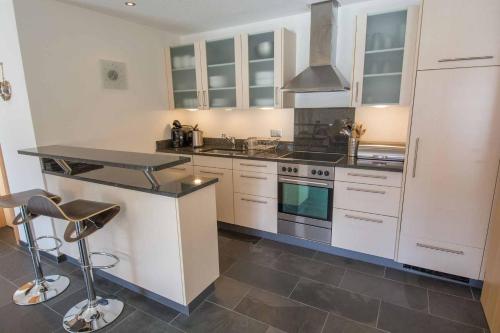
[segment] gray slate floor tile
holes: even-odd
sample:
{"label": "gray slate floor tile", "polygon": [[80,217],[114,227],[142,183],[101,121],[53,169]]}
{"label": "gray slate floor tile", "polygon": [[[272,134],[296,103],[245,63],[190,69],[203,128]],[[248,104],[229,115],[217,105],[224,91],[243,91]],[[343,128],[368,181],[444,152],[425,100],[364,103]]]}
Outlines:
{"label": "gray slate floor tile", "polygon": [[17,244],[15,238],[13,229],[9,227],[2,227],[4,228],[0,228],[0,240],[5,242],[11,245],[16,246],[17,246]]}
{"label": "gray slate floor tile", "polygon": [[12,297],[16,289],[16,288],[12,283],[5,279],[1,277],[0,278],[0,307],[1,307],[8,304],[12,302]]}
{"label": "gray slate floor tile", "polygon": [[242,313],[250,317],[255,318],[272,326],[289,333],[302,332],[320,333],[327,316],[327,312],[322,311],[280,296],[257,289],[252,289],[250,292],[237,307],[235,311]]}
{"label": "gray slate floor tile", "polygon": [[129,304],[138,309],[146,313],[164,321],[169,322],[178,315],[178,312],[172,309],[152,300],[147,298],[144,296],[134,292],[127,289],[123,289],[115,295],[120,299],[124,299],[125,303]]}
{"label": "gray slate floor tile", "polygon": [[247,261],[264,266],[271,266],[273,262],[277,260],[277,259],[283,252],[280,250],[268,247],[260,246],[251,246],[246,253],[242,254],[239,258],[239,260],[243,260]]}
{"label": "gray slate floor tile", "polygon": [[347,318],[373,326],[376,325],[378,310],[381,301],[369,297],[353,293],[348,291],[324,284],[302,279],[294,290],[290,297],[301,302]]}
{"label": "gray slate floor tile", "polygon": [[388,303],[382,302],[378,325],[380,329],[386,330],[392,333],[483,333],[482,329],[477,327],[467,326],[462,324],[437,317],[421,312],[412,310]]}
{"label": "gray slate floor tile", "polygon": [[327,264],[307,258],[298,256],[288,253],[284,253],[271,263],[271,267],[277,270],[285,271],[289,273],[321,282],[327,283],[336,286],[338,286],[345,272],[345,269]]}
{"label": "gray slate floor tile", "polygon": [[224,238],[230,239],[234,239],[254,244],[258,243],[261,239],[261,237],[235,232],[227,230],[219,229],[218,232],[219,237]]}
{"label": "gray slate floor tile", "polygon": [[327,320],[323,333],[385,333],[378,329],[350,320],[340,317],[330,313]]}
{"label": "gray slate floor tile", "polygon": [[296,246],[278,242],[272,240],[264,239],[263,239],[258,242],[258,246],[263,246],[272,248],[291,253],[300,256],[311,258],[315,255],[316,251],[314,250],[304,248]]}
{"label": "gray slate floor tile", "polygon": [[10,253],[16,250],[15,249],[15,248],[11,245],[7,243],[0,240],[0,256],[2,256]]}
{"label": "gray slate floor tile", "polygon": [[478,326],[484,328],[488,328],[482,308],[481,303],[475,301],[430,291],[429,290],[430,313],[434,315],[457,321],[469,325]]}
{"label": "gray slate floor tile", "polygon": [[426,289],[388,280],[383,278],[381,278],[358,272],[347,270],[344,278],[340,286],[342,288],[357,293],[369,296],[375,298],[394,304],[421,311],[427,312],[428,308],[428,298]]}
{"label": "gray slate floor tile", "polygon": [[253,243],[241,241],[236,239],[232,239],[231,241],[226,243],[219,246],[219,250],[220,254],[236,259],[237,259],[246,254],[249,250]]}
{"label": "gray slate floor tile", "polygon": [[13,281],[20,277],[24,276],[33,272],[32,263],[31,258],[26,254],[20,251],[16,250],[15,251],[0,257],[0,264],[1,270],[0,275],[1,275],[11,281]]}
{"label": "gray slate floor tile", "polygon": [[471,290],[473,295],[473,299],[477,301],[480,301],[482,290],[483,289],[477,288],[471,288]]}
{"label": "gray slate floor tile", "polygon": [[167,323],[161,320],[155,318],[141,311],[137,310],[130,314],[120,322],[108,331],[119,333],[136,333],[140,332],[157,333],[180,333],[182,332]]}
{"label": "gray slate floor tile", "polygon": [[237,260],[229,256],[225,255],[220,252],[219,253],[219,270],[220,274],[224,274],[236,261]]}
{"label": "gray slate floor tile", "polygon": [[0,322],[1,332],[10,333],[50,332],[59,328],[62,324],[62,317],[43,305],[25,306],[19,306],[12,303],[10,303],[0,308]]}
{"label": "gray slate floor tile", "polygon": [[184,315],[179,315],[171,324],[180,329],[189,333],[265,333],[268,327],[268,325],[242,315],[209,302],[204,302],[188,317]]}
{"label": "gray slate floor tile", "polygon": [[317,252],[313,259],[317,260],[322,261],[333,265],[353,270],[362,272],[373,275],[380,276],[384,276],[385,267],[353,259],[343,257],[324,253],[322,252]]}
{"label": "gray slate floor tile", "polygon": [[237,262],[227,271],[225,275],[232,278],[247,284],[266,290],[285,296],[289,295],[299,280],[299,277],[258,265],[248,262]]}
{"label": "gray slate floor tile", "polygon": [[470,287],[456,283],[450,282],[412,273],[394,269],[390,268],[386,268],[385,277],[388,279],[433,290],[448,294],[462,297],[467,298],[472,298]]}
{"label": "gray slate floor tile", "polygon": [[222,276],[216,280],[215,285],[215,291],[206,299],[208,300],[228,308],[233,309],[239,304],[245,295],[249,292],[251,288],[250,286],[228,277]]}

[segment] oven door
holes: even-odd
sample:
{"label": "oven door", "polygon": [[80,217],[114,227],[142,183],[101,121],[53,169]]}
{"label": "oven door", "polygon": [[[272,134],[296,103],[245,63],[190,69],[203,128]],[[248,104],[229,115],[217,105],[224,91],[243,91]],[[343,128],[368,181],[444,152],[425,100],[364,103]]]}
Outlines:
{"label": "oven door", "polygon": [[295,177],[278,176],[278,219],[319,227],[331,229],[332,225],[333,193],[333,181],[319,180]]}

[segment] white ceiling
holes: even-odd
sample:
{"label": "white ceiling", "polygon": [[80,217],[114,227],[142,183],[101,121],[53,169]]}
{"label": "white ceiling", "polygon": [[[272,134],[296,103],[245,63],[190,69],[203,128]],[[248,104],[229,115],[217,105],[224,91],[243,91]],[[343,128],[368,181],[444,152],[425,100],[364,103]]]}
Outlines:
{"label": "white ceiling", "polygon": [[[206,31],[260,21],[302,13],[309,11],[307,5],[319,0],[135,0],[137,5],[133,7],[128,7],[124,5],[125,0],[58,0],[63,2],[94,10],[140,23],[149,25],[173,32],[184,34]],[[343,4],[367,0],[343,0]]]}

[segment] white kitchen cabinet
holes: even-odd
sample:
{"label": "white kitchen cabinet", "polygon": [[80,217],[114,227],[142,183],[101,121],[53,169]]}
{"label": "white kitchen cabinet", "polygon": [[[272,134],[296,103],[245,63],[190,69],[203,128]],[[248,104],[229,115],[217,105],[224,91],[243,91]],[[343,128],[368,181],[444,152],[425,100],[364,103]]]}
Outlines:
{"label": "white kitchen cabinet", "polygon": [[250,195],[247,194],[235,193],[234,197],[235,217],[235,223],[238,225],[277,234],[277,199]]}
{"label": "white kitchen cabinet", "polygon": [[179,165],[162,170],[155,173],[159,180],[170,181],[168,180],[172,175],[176,178],[181,178],[193,175],[194,174],[193,163],[192,155],[179,154],[165,153],[161,153],[161,154],[174,156],[179,157],[186,157],[191,159],[190,162]]}
{"label": "white kitchen cabinet", "polygon": [[333,209],[333,222],[332,245],[337,247],[390,259],[394,259],[394,251],[396,242],[397,218],[340,209]]}
{"label": "white kitchen cabinet", "polygon": [[195,166],[194,171],[195,175],[206,177],[214,177],[218,178],[218,182],[216,185],[216,198],[217,216],[217,220],[227,223],[234,223],[233,191],[233,174],[232,170],[200,166]]}
{"label": "white kitchen cabinet", "polygon": [[396,187],[402,187],[402,173],[400,172],[373,170],[358,169],[337,167],[335,170],[335,180],[338,181],[366,184],[378,185]]}
{"label": "white kitchen cabinet", "polygon": [[356,35],[353,78],[352,106],[368,105],[410,105],[413,86],[416,53],[418,18],[418,6],[412,6],[401,10],[390,12],[360,15],[356,19]]}
{"label": "white kitchen cabinet", "polygon": [[500,0],[424,0],[423,7],[418,64],[418,70],[464,67],[500,65]]}
{"label": "white kitchen cabinet", "polygon": [[[414,106],[411,123],[411,132],[407,162],[408,166],[403,203],[401,233],[407,239],[424,239],[429,242],[436,242],[438,247],[449,249],[451,244],[483,250],[489,222],[495,183],[500,155],[500,132],[497,127],[500,122],[500,113],[498,109],[500,102],[500,67],[477,67],[428,71],[419,71],[417,75]],[[406,247],[416,245],[404,244],[399,253],[399,261],[445,272],[458,272],[464,276],[478,279],[481,256],[473,256],[478,261],[471,265],[467,256],[458,254],[453,262],[447,261],[428,263],[418,253],[414,253]]]}
{"label": "white kitchen cabinet", "polygon": [[244,108],[290,108],[294,106],[294,93],[285,93],[280,90],[284,84],[294,77],[295,73],[296,51],[296,38],[295,33],[283,28],[278,30],[255,34],[241,34],[242,56],[243,103]]}
{"label": "white kitchen cabinet", "polygon": [[200,109],[241,107],[242,103],[241,56],[241,42],[239,37],[218,40],[200,41],[187,45],[172,47],[166,50],[166,60],[169,109]]}
{"label": "white kitchen cabinet", "polygon": [[334,192],[334,197],[333,204],[335,208],[371,213],[389,216],[397,217],[399,214],[400,199],[401,189],[397,187],[391,187],[375,185],[343,182],[339,181],[335,181]]}
{"label": "white kitchen cabinet", "polygon": [[268,174],[244,171],[240,171],[234,170],[234,191],[240,193],[253,195],[272,198],[277,198],[277,175],[273,174]]}
{"label": "white kitchen cabinet", "polygon": [[269,161],[254,160],[244,159],[233,159],[233,169],[235,170],[255,172],[277,174],[277,162]]}

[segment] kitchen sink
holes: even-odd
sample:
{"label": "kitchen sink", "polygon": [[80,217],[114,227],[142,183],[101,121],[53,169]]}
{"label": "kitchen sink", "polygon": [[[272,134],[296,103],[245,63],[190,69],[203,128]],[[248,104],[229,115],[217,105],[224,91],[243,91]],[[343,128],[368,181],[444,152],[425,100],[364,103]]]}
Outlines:
{"label": "kitchen sink", "polygon": [[209,149],[201,150],[201,152],[209,154],[229,155],[240,155],[245,153],[245,150],[239,149],[233,149],[229,148],[225,149],[224,148],[222,148],[217,149]]}

